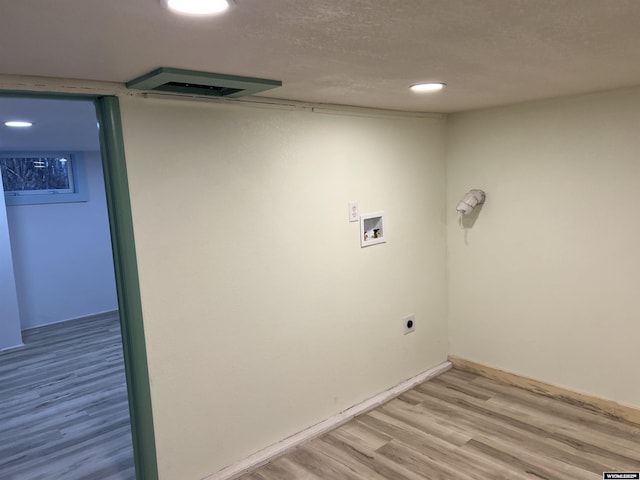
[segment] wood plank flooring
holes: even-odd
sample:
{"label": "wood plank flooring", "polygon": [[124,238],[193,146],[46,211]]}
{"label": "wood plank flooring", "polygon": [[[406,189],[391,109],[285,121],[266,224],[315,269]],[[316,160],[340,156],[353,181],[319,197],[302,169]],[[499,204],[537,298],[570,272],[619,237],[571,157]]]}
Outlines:
{"label": "wood plank flooring", "polygon": [[0,353],[0,480],[81,480],[135,480],[130,425],[120,330],[117,314],[107,314],[23,331],[25,347]]}
{"label": "wood plank flooring", "polygon": [[240,478],[244,480],[315,480],[320,479],[343,480],[487,480],[512,479],[578,480],[601,479],[604,471],[640,471],[640,425],[615,420],[562,401],[545,397],[460,370],[451,370],[437,378],[423,384],[384,405]]}

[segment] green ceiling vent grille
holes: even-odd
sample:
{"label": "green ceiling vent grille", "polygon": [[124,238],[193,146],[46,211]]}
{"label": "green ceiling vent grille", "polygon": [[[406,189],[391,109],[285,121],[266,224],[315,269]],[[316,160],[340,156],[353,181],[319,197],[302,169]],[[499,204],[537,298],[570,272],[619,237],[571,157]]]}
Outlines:
{"label": "green ceiling vent grille", "polygon": [[131,81],[126,84],[128,88],[151,91],[168,92],[184,94],[234,98],[259,93],[282,85],[282,81],[219,74],[162,67]]}

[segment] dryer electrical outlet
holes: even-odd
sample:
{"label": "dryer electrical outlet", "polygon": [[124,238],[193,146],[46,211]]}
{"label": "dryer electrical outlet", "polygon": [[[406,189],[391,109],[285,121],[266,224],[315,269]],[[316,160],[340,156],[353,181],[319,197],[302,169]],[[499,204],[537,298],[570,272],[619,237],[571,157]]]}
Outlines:
{"label": "dryer electrical outlet", "polygon": [[409,333],[411,333],[415,331],[415,314],[413,314],[403,318],[402,321],[403,332],[405,335]]}

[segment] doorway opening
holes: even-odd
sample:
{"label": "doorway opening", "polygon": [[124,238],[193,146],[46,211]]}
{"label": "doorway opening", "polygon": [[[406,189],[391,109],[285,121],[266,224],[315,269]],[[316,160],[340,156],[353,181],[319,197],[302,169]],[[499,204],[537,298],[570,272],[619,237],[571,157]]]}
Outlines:
{"label": "doorway opening", "polygon": [[149,387],[130,210],[117,97],[67,97],[25,94],[0,96],[2,122],[22,118],[34,124],[17,131],[0,124],[0,167],[3,191],[0,206],[0,240],[8,245],[0,254],[0,261],[8,265],[0,284],[0,370],[1,394],[0,435],[8,441],[0,458],[0,478],[72,478],[157,479]]}

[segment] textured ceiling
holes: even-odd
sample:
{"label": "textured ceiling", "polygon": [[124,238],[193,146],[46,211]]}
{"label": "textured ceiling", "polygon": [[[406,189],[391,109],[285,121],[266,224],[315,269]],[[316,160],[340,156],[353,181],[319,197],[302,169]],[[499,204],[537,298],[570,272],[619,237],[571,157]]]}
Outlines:
{"label": "textured ceiling", "polygon": [[[261,96],[312,102],[427,112],[451,112],[640,84],[640,0],[237,0],[235,8],[220,16],[198,19],[174,15],[162,7],[159,0],[24,0],[17,2],[4,1],[0,13],[0,73],[125,82],[160,66],[172,67],[283,80],[284,85]],[[443,92],[418,95],[406,89],[411,83],[433,80],[449,84]]]}

